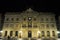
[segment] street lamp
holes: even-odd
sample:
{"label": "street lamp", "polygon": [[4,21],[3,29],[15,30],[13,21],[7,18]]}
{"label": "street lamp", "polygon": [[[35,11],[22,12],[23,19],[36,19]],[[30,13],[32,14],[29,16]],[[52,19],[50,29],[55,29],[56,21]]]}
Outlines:
{"label": "street lamp", "polygon": [[19,32],[22,36],[22,31],[20,31]]}
{"label": "street lamp", "polygon": [[60,31],[57,31],[57,33],[60,33]]}
{"label": "street lamp", "polygon": [[22,31],[19,31],[19,33],[22,33]]}
{"label": "street lamp", "polygon": [[3,31],[0,31],[1,34]]}
{"label": "street lamp", "polygon": [[40,32],[41,31],[36,32],[39,34]]}

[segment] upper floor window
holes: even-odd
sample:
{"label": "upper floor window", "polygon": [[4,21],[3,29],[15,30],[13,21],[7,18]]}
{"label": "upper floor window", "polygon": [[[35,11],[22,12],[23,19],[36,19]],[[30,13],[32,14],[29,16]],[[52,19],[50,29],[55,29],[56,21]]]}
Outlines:
{"label": "upper floor window", "polygon": [[36,18],[34,18],[34,21],[36,21]]}
{"label": "upper floor window", "polygon": [[9,25],[10,24],[5,24],[5,27],[8,27]]}
{"label": "upper floor window", "polygon": [[14,25],[17,27],[18,27],[18,24]]}
{"label": "upper floor window", "polygon": [[30,24],[29,23],[28,28],[32,28],[32,24]]}
{"label": "upper floor window", "polygon": [[8,19],[10,18],[6,18],[6,21],[10,20]]}
{"label": "upper floor window", "polygon": [[12,21],[15,19],[11,18]]}
{"label": "upper floor window", "polygon": [[37,28],[37,25],[33,25],[34,28]]}
{"label": "upper floor window", "polygon": [[54,18],[51,18],[51,21],[54,21]]}
{"label": "upper floor window", "polygon": [[46,21],[48,21],[48,18],[46,18]]}
{"label": "upper floor window", "polygon": [[45,19],[41,18],[40,21],[43,22],[44,20]]}
{"label": "upper floor window", "polygon": [[10,27],[14,27],[14,24],[10,24]]}
{"label": "upper floor window", "polygon": [[22,27],[25,28],[26,28],[26,24],[23,24]]}
{"label": "upper floor window", "polygon": [[24,21],[26,21],[26,18],[24,18]]}
{"label": "upper floor window", "polygon": [[54,27],[54,24],[51,24],[52,27]]}
{"label": "upper floor window", "polygon": [[19,18],[16,18],[16,21],[19,21]]}
{"label": "upper floor window", "polygon": [[46,27],[49,28],[49,24],[47,24]]}
{"label": "upper floor window", "polygon": [[44,27],[44,24],[41,24],[41,27]]}

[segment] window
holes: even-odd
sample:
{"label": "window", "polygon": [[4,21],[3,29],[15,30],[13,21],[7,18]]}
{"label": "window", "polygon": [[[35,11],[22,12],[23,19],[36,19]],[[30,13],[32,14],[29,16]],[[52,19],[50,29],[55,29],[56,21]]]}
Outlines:
{"label": "window", "polygon": [[47,24],[46,27],[49,28],[49,24]]}
{"label": "window", "polygon": [[8,27],[9,25],[10,24],[5,24],[5,27]]}
{"label": "window", "polygon": [[15,19],[11,18],[12,21]]}
{"label": "window", "polygon": [[7,31],[5,31],[5,36],[7,36]]}
{"label": "window", "polygon": [[30,24],[29,23],[28,28],[32,28],[32,25]]}
{"label": "window", "polygon": [[22,27],[25,28],[26,28],[26,24],[23,24]]}
{"label": "window", "polygon": [[47,36],[50,36],[50,32],[48,30],[47,32]]}
{"label": "window", "polygon": [[55,32],[53,30],[52,32],[52,36],[55,36]]}
{"label": "window", "polygon": [[40,19],[42,23],[44,20],[43,18]]}
{"label": "window", "polygon": [[6,21],[10,20],[8,19],[10,18],[6,18]]}
{"label": "window", "polygon": [[24,21],[26,21],[26,18],[24,18]]}
{"label": "window", "polygon": [[18,27],[18,24],[14,25],[17,27]]}
{"label": "window", "polygon": [[51,21],[54,21],[53,17],[52,19],[51,17]]}
{"label": "window", "polygon": [[28,20],[31,21],[32,19],[32,17],[28,17]]}
{"label": "window", "polygon": [[10,36],[14,35],[13,34],[13,31],[10,31]]}
{"label": "window", "polygon": [[34,21],[36,21],[36,18],[34,18]]}
{"label": "window", "polygon": [[37,25],[33,25],[34,28],[37,28]]}
{"label": "window", "polygon": [[16,31],[15,34],[15,36],[18,36],[18,31]]}
{"label": "window", "polygon": [[46,35],[45,34],[44,31],[41,32],[42,36]]}
{"label": "window", "polygon": [[19,21],[19,18],[16,18],[16,21]]}
{"label": "window", "polygon": [[52,27],[54,27],[54,24],[51,24]]}
{"label": "window", "polygon": [[14,25],[12,24],[10,24],[10,27],[14,27]]}
{"label": "window", "polygon": [[46,18],[46,21],[48,21],[48,18]]}
{"label": "window", "polygon": [[44,26],[44,24],[41,24],[42,29]]}
{"label": "window", "polygon": [[28,22],[28,28],[32,28],[32,22]]}

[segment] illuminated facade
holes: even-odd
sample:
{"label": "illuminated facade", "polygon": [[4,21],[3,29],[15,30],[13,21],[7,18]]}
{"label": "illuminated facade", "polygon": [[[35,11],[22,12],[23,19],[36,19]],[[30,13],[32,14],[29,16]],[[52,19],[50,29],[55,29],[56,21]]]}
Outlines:
{"label": "illuminated facade", "polygon": [[20,13],[21,12],[9,12],[5,13],[5,17],[2,31],[3,31],[2,35],[5,36],[10,36],[15,37],[16,36],[20,38],[44,38],[42,37],[49,38],[57,38],[57,31],[55,18],[55,14],[46,12],[47,13],[42,12],[38,12],[34,11],[30,8],[28,9],[27,10]]}

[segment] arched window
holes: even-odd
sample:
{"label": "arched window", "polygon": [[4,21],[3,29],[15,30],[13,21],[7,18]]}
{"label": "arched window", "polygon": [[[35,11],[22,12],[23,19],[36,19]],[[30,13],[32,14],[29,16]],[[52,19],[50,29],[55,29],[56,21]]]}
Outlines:
{"label": "arched window", "polygon": [[55,36],[55,32],[53,30],[52,32],[52,36]]}
{"label": "arched window", "polygon": [[13,31],[10,31],[10,36],[14,35],[13,34]]}
{"label": "arched window", "polygon": [[5,36],[7,36],[7,31],[5,31]]}
{"label": "arched window", "polygon": [[44,38],[44,36],[45,34],[43,30],[41,33]]}
{"label": "arched window", "polygon": [[18,31],[16,31],[15,34],[15,36],[18,36]]}
{"label": "arched window", "polygon": [[47,32],[47,36],[50,36],[50,32],[48,30]]}

